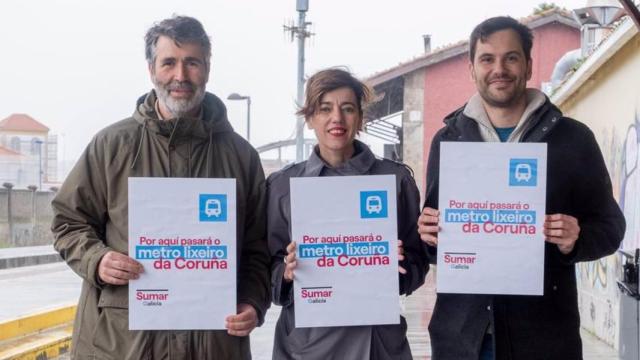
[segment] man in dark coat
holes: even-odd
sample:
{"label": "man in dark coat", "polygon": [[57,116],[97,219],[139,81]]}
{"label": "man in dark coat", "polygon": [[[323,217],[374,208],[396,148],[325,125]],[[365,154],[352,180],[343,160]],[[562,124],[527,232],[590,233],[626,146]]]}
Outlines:
{"label": "man in dark coat", "polygon": [[611,182],[601,153],[592,132],[583,124],[566,117],[538,90],[525,88],[531,76],[532,62],[531,58],[532,34],[527,27],[508,17],[499,17],[486,20],[475,28],[470,37],[470,71],[478,92],[466,104],[445,119],[446,126],[435,135],[429,156],[425,207],[418,221],[419,232],[435,260],[439,217],[438,200],[440,145],[441,141],[494,142],[547,142],[548,159],[546,206],[547,214],[544,221],[545,251],[544,296],[473,295],[439,293],[429,328],[434,359],[554,359],[582,359],[582,352],[575,272],[575,262],[594,260],[612,253],[618,248],[624,234],[625,224],[624,218],[612,194]]}

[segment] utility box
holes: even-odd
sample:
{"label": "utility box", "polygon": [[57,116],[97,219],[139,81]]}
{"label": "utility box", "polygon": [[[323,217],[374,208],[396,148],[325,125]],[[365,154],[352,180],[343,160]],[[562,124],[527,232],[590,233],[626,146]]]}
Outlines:
{"label": "utility box", "polygon": [[622,256],[623,270],[623,278],[617,282],[619,288],[622,293],[620,299],[620,318],[619,353],[620,360],[636,360],[640,359],[640,304],[639,281],[639,265],[640,249],[636,249],[635,254],[630,254],[624,251],[619,251]]}

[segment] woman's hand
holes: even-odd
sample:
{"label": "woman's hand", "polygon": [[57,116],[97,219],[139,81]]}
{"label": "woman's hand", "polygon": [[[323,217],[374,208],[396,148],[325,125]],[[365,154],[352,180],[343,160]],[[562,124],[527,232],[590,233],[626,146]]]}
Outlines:
{"label": "woman's hand", "polygon": [[297,266],[296,255],[296,242],[292,242],[286,247],[287,253],[284,259],[285,265],[285,270],[283,276],[286,282],[291,282],[294,278],[294,270]]}

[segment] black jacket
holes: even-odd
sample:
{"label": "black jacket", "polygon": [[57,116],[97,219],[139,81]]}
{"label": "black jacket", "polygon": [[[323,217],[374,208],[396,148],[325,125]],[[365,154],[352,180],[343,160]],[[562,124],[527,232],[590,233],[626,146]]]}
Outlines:
{"label": "black jacket", "polygon": [[[477,360],[483,337],[489,326],[495,335],[496,359],[548,359],[569,360],[582,358],[582,346],[579,333],[580,319],[578,311],[575,262],[594,260],[613,253],[618,248],[624,234],[625,226],[624,218],[612,194],[611,182],[600,150],[592,132],[583,124],[566,117],[548,100],[531,115],[521,141],[548,143],[546,214],[562,213],[576,217],[579,222],[580,234],[573,251],[564,256],[555,244],[545,243],[544,296],[528,296],[439,294],[429,328],[434,360],[453,359],[457,360],[472,359]],[[427,172],[427,186],[425,206],[437,208],[440,152],[440,143],[445,141],[483,142],[476,121],[464,115],[462,107],[445,119],[446,126],[436,134],[431,146]],[[429,248],[431,259],[435,259],[436,248]]]}

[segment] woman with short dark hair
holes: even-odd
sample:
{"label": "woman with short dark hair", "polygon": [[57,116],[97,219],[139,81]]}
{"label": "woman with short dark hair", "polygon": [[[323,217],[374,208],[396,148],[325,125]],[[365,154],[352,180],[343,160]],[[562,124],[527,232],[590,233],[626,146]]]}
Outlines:
{"label": "woman with short dark hair", "polygon": [[268,203],[268,238],[272,261],[272,281],[273,303],[283,306],[276,328],[273,355],[273,359],[301,359],[310,360],[347,359],[352,360],[413,359],[406,336],[406,321],[401,317],[401,324],[395,325],[295,328],[292,284],[296,266],[295,243],[291,241],[291,219],[289,189],[289,180],[293,177],[370,175],[392,174],[396,176],[399,247],[400,294],[409,294],[423,284],[428,267],[425,250],[416,232],[416,220],[419,214],[419,193],[410,171],[405,165],[385,159],[377,159],[366,145],[355,138],[363,126],[363,107],[372,97],[371,90],[347,71],[339,69],[329,69],[318,72],[308,79],[306,89],[306,101],[297,114],[304,116],[307,126],[314,131],[318,142],[308,160],[285,168],[271,175],[267,181]]}

